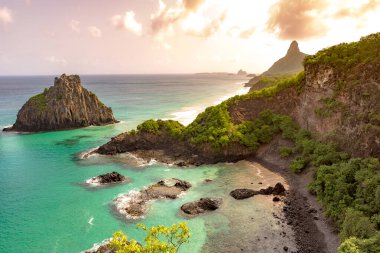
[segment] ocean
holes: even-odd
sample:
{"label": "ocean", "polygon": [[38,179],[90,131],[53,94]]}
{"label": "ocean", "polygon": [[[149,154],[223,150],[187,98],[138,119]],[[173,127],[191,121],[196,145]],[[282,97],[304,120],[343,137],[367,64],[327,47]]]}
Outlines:
{"label": "ocean", "polygon": [[[216,104],[231,96],[247,92],[243,85],[248,79],[235,76],[196,75],[92,75],[81,77],[82,85],[93,92],[108,106],[112,107],[115,116],[121,123],[107,126],[96,126],[72,130],[27,134],[0,132],[0,252],[80,252],[111,236],[114,231],[122,230],[132,238],[142,241],[144,234],[136,228],[136,224],[142,223],[148,226],[161,224],[168,225],[185,220],[187,221],[192,234],[190,243],[182,248],[182,252],[239,252],[243,249],[259,252],[267,252],[281,242],[279,232],[281,228],[273,217],[273,212],[279,212],[280,208],[263,196],[236,203],[227,193],[240,186],[258,187],[260,181],[264,186],[282,180],[278,175],[271,173],[258,164],[249,163],[244,161],[234,164],[207,165],[194,168],[179,168],[151,161],[147,163],[125,153],[114,157],[95,156],[83,158],[84,153],[105,143],[113,136],[136,127],[140,123],[148,119],[174,119],[188,125],[196,116],[208,106]],[[158,200],[153,203],[145,218],[138,220],[127,220],[118,214],[111,201],[120,194],[142,189],[160,180],[173,177],[189,181],[193,186],[187,193],[175,200]],[[0,77],[0,128],[6,127],[14,123],[18,111],[28,98],[43,91],[45,87],[53,85],[54,76],[21,76],[19,77]],[[222,197],[224,201],[222,207],[217,211],[190,219],[185,219],[179,212],[180,206],[187,202],[196,200],[202,197]],[[132,182],[104,187],[91,187],[83,183],[89,178],[112,171],[116,171],[130,178]],[[265,233],[271,241],[257,243],[256,239]],[[212,183],[205,183],[205,179],[212,179]]]}

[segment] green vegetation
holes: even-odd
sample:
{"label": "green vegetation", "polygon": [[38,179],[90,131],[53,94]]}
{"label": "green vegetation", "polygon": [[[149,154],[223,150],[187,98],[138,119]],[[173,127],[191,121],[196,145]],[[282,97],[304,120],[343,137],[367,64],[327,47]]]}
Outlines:
{"label": "green vegetation", "polygon": [[340,110],[338,109],[342,107],[342,103],[333,98],[326,97],[326,98],[321,99],[320,102],[322,102],[323,106],[319,108],[316,109],[315,112],[319,117],[324,118],[332,116],[332,115]]}
{"label": "green vegetation", "polygon": [[[140,132],[158,134],[162,131],[167,131],[174,137],[179,138],[182,134],[183,129],[184,131],[184,126],[177,121],[169,120],[154,120],[150,119],[137,126],[137,130]],[[131,131],[132,134],[135,134],[135,131]]]}
{"label": "green vegetation", "polygon": [[380,252],[380,232],[377,232],[377,234],[369,239],[359,239],[355,237],[351,237],[342,242],[338,250],[339,253],[376,253]]}
{"label": "green vegetation", "polygon": [[195,120],[191,124],[185,128],[184,133],[184,137],[189,139],[193,144],[209,143],[212,147],[216,149],[225,146],[229,143],[233,130],[233,123],[232,123],[228,112],[226,102],[216,106],[208,107],[203,113],[199,114]]}
{"label": "green vegetation", "polygon": [[32,97],[31,97],[29,101],[30,101],[36,105],[38,110],[41,112],[45,111],[47,107],[47,98],[45,93],[41,93]]}
{"label": "green vegetation", "polygon": [[320,51],[314,55],[306,56],[304,60],[304,65],[321,64],[325,64],[332,65],[338,67],[349,68],[357,64],[362,63],[368,63],[378,59],[380,59],[380,33],[376,33],[362,38],[358,42],[348,43],[344,43],[324,49]]}
{"label": "green vegetation", "polygon": [[116,253],[178,253],[180,248],[184,243],[188,243],[191,235],[189,229],[184,221],[183,223],[174,224],[170,227],[166,227],[161,225],[155,226],[148,228],[140,223],[137,227],[147,232],[147,235],[144,240],[145,245],[140,244],[134,240],[129,240],[127,236],[121,231],[115,232],[113,236],[109,246],[111,249],[115,249]]}
{"label": "green vegetation", "polygon": [[250,92],[244,95],[241,95],[233,97],[224,102],[228,104],[228,105],[239,102],[239,101],[257,98],[266,97],[270,97],[289,87],[295,87],[299,93],[302,90],[305,78],[305,74],[303,70],[301,72],[295,75],[289,77],[277,79],[272,86],[258,90]]}

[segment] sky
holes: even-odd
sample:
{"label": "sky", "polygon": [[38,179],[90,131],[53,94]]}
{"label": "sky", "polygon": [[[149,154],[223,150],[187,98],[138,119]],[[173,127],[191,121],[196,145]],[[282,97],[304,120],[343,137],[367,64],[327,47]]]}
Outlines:
{"label": "sky", "polygon": [[332,1],[318,0],[80,0],[54,1],[50,0],[0,0],[0,75],[57,75],[61,73],[78,74],[139,74],[215,72],[237,72],[240,68],[252,73],[261,73],[270,67],[273,62],[284,55],[292,40],[298,40],[301,51],[312,54],[325,47],[344,42],[355,41],[366,35],[380,31],[380,0],[338,0]]}

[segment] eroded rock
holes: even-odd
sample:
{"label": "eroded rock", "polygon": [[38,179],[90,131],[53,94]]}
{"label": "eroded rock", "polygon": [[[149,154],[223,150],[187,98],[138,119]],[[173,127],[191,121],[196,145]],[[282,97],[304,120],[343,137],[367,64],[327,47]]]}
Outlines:
{"label": "eroded rock", "polygon": [[209,211],[213,211],[219,208],[222,203],[222,199],[220,198],[201,198],[200,200],[193,202],[187,203],[181,206],[181,210],[185,213],[191,215],[196,215],[204,213]]}

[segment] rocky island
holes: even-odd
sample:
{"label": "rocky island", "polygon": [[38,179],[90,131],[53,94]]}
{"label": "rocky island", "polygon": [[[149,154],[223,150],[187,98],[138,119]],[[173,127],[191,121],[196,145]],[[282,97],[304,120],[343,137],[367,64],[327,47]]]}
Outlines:
{"label": "rocky island", "polygon": [[34,132],[49,131],[85,127],[93,125],[103,125],[115,123],[117,122],[112,113],[112,109],[106,106],[98,99],[96,95],[82,86],[79,75],[72,75],[68,76],[63,73],[59,78],[55,77],[54,85],[49,88],[45,88],[44,92],[30,98],[22,107],[18,113],[16,121],[11,127],[3,129],[6,131]]}

